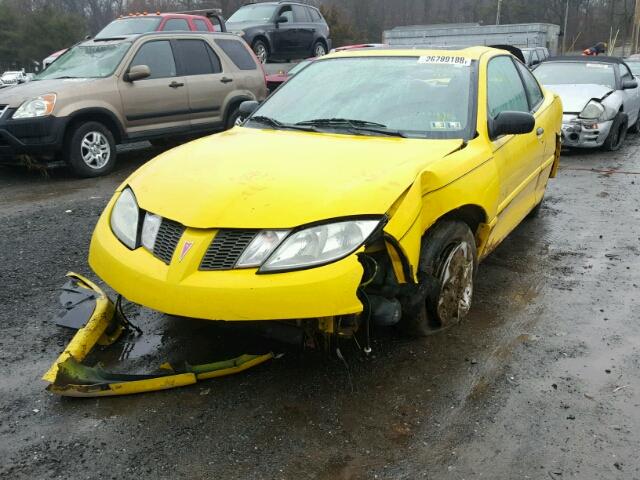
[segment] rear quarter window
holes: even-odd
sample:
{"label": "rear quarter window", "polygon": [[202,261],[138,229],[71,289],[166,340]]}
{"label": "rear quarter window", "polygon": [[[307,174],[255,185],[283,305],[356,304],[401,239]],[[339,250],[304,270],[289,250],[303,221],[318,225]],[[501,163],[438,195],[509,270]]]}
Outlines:
{"label": "rear quarter window", "polygon": [[216,39],[215,42],[224,52],[240,70],[255,70],[258,68],[253,57],[241,41],[229,39]]}

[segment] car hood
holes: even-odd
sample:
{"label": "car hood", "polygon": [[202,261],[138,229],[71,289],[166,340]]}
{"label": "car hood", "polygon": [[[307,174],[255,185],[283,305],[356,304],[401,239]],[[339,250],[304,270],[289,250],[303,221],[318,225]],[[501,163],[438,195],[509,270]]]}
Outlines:
{"label": "car hood", "polygon": [[560,84],[556,85],[545,85],[546,88],[559,95],[562,101],[564,113],[580,113],[591,99],[596,99],[601,100],[610,94],[614,91],[611,87],[595,84]]}
{"label": "car hood", "polygon": [[194,228],[290,228],[318,221],[347,216],[385,213],[425,167],[459,148],[463,140],[427,140],[254,129],[237,127],[230,131],[198,140],[166,152],[142,167],[122,185],[131,185],[141,208]]}
{"label": "car hood", "polygon": [[22,84],[17,85],[11,88],[0,90],[0,104],[9,105],[9,108],[18,108],[25,100],[49,93],[55,93],[59,95],[67,91],[77,92],[80,84],[95,81],[99,79],[59,79],[57,80],[44,80],[32,81]]}
{"label": "car hood", "polygon": [[230,22],[226,21],[225,25],[228,32],[231,32],[253,28],[269,26],[269,22],[254,21],[236,22]]}

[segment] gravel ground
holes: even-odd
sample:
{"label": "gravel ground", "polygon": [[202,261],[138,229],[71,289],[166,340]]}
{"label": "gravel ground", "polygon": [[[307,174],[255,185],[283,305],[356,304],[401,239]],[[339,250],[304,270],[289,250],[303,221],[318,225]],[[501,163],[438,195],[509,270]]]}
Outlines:
{"label": "gravel ground", "polygon": [[[288,351],[279,359],[240,375],[175,390],[121,398],[69,399],[47,394],[40,378],[72,335],[51,323],[64,274],[71,269],[93,277],[85,259],[93,226],[117,183],[158,151],[135,148],[125,153],[116,172],[107,178],[79,181],[62,169],[45,172],[0,167],[0,355],[0,477],[16,479],[194,478],[231,479],[640,479],[640,414],[640,275],[640,137],[632,136],[622,151],[616,153],[590,152],[564,155],[559,177],[551,183],[540,217],[525,221],[480,267],[473,309],[466,322],[440,335],[418,340],[406,339],[393,330],[375,331],[372,358],[364,360],[352,349],[345,351],[349,372],[341,362],[311,353]],[[143,325],[151,346],[181,324],[177,320],[137,311],[132,315]],[[218,344],[247,347],[241,335],[216,332]],[[143,349],[131,355],[146,362],[148,351]],[[182,348],[189,353],[193,344],[186,340]],[[198,322],[196,332],[208,329]]]}

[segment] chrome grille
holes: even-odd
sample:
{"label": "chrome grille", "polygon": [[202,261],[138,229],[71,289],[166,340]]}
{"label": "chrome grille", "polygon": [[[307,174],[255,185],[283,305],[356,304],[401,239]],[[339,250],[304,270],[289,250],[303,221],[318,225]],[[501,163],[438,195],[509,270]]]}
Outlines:
{"label": "chrome grille", "polygon": [[236,263],[244,251],[255,237],[259,231],[257,230],[220,230],[215,237],[208,248],[204,256],[200,266],[200,270],[212,271],[217,270],[226,270],[233,269]]}
{"label": "chrome grille", "polygon": [[176,248],[185,230],[185,227],[179,223],[163,218],[157,235],[153,250],[154,255],[165,263],[170,264],[172,258]]}

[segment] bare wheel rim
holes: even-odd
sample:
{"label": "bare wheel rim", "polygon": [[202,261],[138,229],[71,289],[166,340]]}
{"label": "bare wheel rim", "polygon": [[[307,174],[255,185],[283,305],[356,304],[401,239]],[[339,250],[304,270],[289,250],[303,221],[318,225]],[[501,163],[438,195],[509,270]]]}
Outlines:
{"label": "bare wheel rim", "polygon": [[266,63],[268,54],[267,55],[267,50],[265,46],[260,43],[256,45],[255,44],[254,51],[261,63]]}
{"label": "bare wheel rim", "polygon": [[323,45],[321,44],[317,44],[314,52],[316,57],[318,57],[322,56],[326,54],[326,51]]}
{"label": "bare wheel rim", "polygon": [[470,309],[473,293],[474,260],[471,246],[463,241],[452,248],[445,259],[440,276],[440,293],[437,304],[438,315],[443,327],[457,322],[466,316]]}
{"label": "bare wheel rim", "polygon": [[105,135],[100,132],[94,131],[89,131],[82,139],[80,148],[81,152],[81,156],[85,164],[92,169],[101,169],[109,162],[111,155],[111,148]]}
{"label": "bare wheel rim", "polygon": [[234,124],[234,126],[241,126],[243,124],[244,120],[245,119],[241,116],[239,116],[235,119]]}

